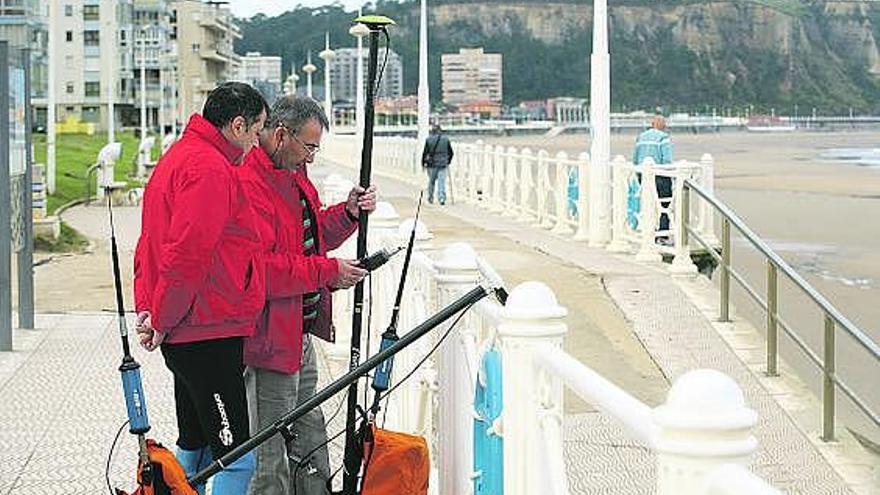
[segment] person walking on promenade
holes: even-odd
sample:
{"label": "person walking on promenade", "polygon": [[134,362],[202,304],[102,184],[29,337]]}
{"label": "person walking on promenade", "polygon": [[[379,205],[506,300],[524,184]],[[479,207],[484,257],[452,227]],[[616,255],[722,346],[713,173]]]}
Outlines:
{"label": "person walking on promenade", "polygon": [[428,202],[433,203],[435,185],[436,183],[437,197],[440,205],[446,204],[446,184],[447,170],[453,158],[453,150],[449,138],[443,134],[439,124],[435,124],[432,128],[431,132],[424,145],[422,157],[422,164],[428,174]]}
{"label": "person walking on promenade", "polygon": [[[233,167],[253,145],[264,124],[268,106],[258,91],[243,83],[224,83],[209,93],[201,115],[193,114],[182,136],[159,161],[147,185],[143,202],[142,227],[134,258],[134,294],[138,313],[136,330],[142,346],[151,351],[160,346],[166,365],[173,374],[178,434],[176,454],[188,477],[249,439],[249,422],[243,374],[243,340],[254,332],[257,317],[265,302],[264,268],[257,258],[260,246],[252,211],[248,206]],[[246,493],[255,465],[254,455],[249,453],[227,466],[213,478],[213,495],[240,495]],[[205,486],[195,487],[203,494]]]}
{"label": "person walking on promenade", "polygon": [[[655,164],[661,166],[671,164],[673,160],[671,139],[666,129],[666,121],[661,115],[656,115],[652,121],[651,127],[638,135],[633,153],[633,163],[639,167],[646,158],[652,158]],[[669,218],[666,212],[672,200],[672,181],[671,177],[655,176],[655,185],[657,192],[657,196],[663,210],[660,216],[659,225],[659,231],[666,232],[669,228]],[[629,223],[635,228],[638,224],[635,214],[640,210],[638,184],[631,182],[629,191],[628,210]],[[662,242],[668,242],[668,236],[664,236],[658,239]]]}
{"label": "person walking on promenade", "polygon": [[[322,134],[328,127],[327,118],[317,102],[307,97],[285,96],[275,103],[256,147],[248,155],[238,172],[248,201],[255,210],[266,268],[267,300],[254,335],[246,340],[244,349],[245,375],[252,432],[264,428],[315,394],[317,381],[316,358],[312,335],[328,341],[334,341],[330,290],[350,288],[368,274],[353,261],[326,257],[327,251],[338,248],[356,230],[359,208],[371,213],[377,205],[374,185],[365,191],[358,185],[351,190],[346,201],[324,208],[308,175],[308,167],[318,152]],[[256,453],[257,465],[250,493],[255,495],[328,494],[326,484],[330,474],[324,418],[320,408],[316,408],[294,424],[294,441],[288,443],[279,435],[261,444]]]}

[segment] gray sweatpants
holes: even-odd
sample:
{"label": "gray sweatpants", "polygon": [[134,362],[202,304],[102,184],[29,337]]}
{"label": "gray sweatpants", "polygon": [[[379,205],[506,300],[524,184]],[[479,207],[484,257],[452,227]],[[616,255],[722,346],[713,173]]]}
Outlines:
{"label": "gray sweatpants", "polygon": [[[293,424],[294,440],[286,445],[283,437],[279,434],[266,441],[256,451],[256,468],[249,490],[249,495],[304,495],[329,494],[325,484],[329,476],[329,460],[327,446],[323,445],[304,459],[314,448],[326,441],[326,431],[321,407],[317,407]],[[272,423],[315,394],[318,375],[315,352],[311,335],[305,335],[303,341],[303,365],[297,374],[286,374],[264,369],[248,367],[245,372],[251,434]]]}

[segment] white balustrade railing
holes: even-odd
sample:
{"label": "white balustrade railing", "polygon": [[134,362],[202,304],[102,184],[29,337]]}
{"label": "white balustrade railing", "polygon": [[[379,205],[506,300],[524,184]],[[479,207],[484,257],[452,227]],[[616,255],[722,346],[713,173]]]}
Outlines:
{"label": "white balustrade railing", "polygon": [[[503,411],[489,433],[503,437],[503,484],[506,495],[545,493],[568,495],[564,453],[563,387],[567,387],[608,416],[615,418],[631,437],[657,453],[657,494],[717,494],[740,493],[777,494],[775,490],[744,468],[758,444],[750,432],[758,417],[745,404],[741,390],[728,376],[714,370],[694,370],[675,381],[665,404],[652,409],[564,352],[561,345],[567,331],[566,312],[550,289],[540,282],[525,282],[512,290],[505,307],[487,298],[463,314],[460,321],[451,320],[395,356],[392,386],[400,385],[382,406],[378,423],[391,429],[426,436],[430,448],[432,470],[430,486],[431,494],[474,494],[474,478],[493,473],[476,473],[474,445],[475,391],[483,352],[489,348],[501,351]],[[401,336],[482,281],[477,254],[468,244],[456,243],[439,250],[426,226],[419,224],[397,331]],[[404,257],[400,254],[371,275],[365,304],[370,321],[362,349],[375,353],[391,314]],[[402,245],[408,240],[414,220],[400,218],[389,203],[380,203],[370,219],[369,250]],[[343,329],[351,318],[352,302],[346,290],[334,296],[334,319]],[[329,203],[343,198],[352,184],[337,176],[327,176],[323,196]],[[347,362],[346,332],[338,332],[339,342],[329,354],[344,366]],[[353,244],[347,242],[334,255],[353,258]],[[731,487],[749,487],[736,493]]]}
{"label": "white balustrade railing", "polygon": [[[587,153],[572,157],[562,151],[552,155],[544,150],[520,149],[477,142],[455,144],[455,159],[450,167],[447,188],[449,201],[471,204],[520,222],[549,230],[555,234],[577,240],[588,240],[589,176],[590,159]],[[658,261],[666,254],[678,260],[669,268],[676,273],[693,273],[695,268],[688,258],[694,246],[679,246],[681,222],[675,220],[682,210],[681,184],[686,177],[711,192],[714,186],[714,160],[707,153],[697,162],[681,160],[668,165],[657,165],[649,158],[637,166],[619,155],[612,160],[612,237],[606,248],[612,251],[633,253],[639,261]],[[413,137],[374,137],[372,159],[372,171],[421,188],[426,187],[427,177],[420,165],[421,146]],[[355,167],[360,165],[359,146],[355,136],[332,135],[327,138],[323,160]],[[712,245],[716,245],[711,205],[696,197],[689,209],[689,224]],[[658,177],[669,177],[673,185],[670,198],[659,198],[655,187],[641,187],[641,183],[653,184]],[[668,228],[659,230],[660,217],[665,214],[669,219]]]}

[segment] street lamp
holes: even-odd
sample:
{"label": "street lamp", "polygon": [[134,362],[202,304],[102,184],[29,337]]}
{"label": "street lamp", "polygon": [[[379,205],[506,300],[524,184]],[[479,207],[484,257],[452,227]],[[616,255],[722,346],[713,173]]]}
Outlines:
{"label": "street lamp", "polygon": [[[610,56],[608,46],[608,29],[607,0],[595,0],[593,4],[593,36],[591,60],[590,117],[591,142],[589,176],[589,211],[588,236],[580,219],[576,238],[581,239],[589,236],[590,245],[596,247],[606,245],[611,237],[610,138]],[[579,186],[585,186],[585,174],[579,173]],[[586,201],[580,201],[578,206],[586,206]]]}
{"label": "street lamp", "polygon": [[[356,66],[355,111],[355,130],[357,145],[357,156],[360,156],[360,147],[363,141],[364,107],[364,84],[363,61],[363,49],[362,38],[369,34],[369,29],[363,23],[356,23],[350,28],[349,33],[357,38]],[[361,16],[361,9],[357,15]]]}
{"label": "street lamp", "polygon": [[325,112],[332,129],[333,125],[333,115],[331,89],[331,84],[330,69],[332,60],[336,53],[330,48],[329,37],[329,32],[325,32],[325,49],[319,53],[319,57],[324,60],[324,82],[325,88],[324,95],[325,99],[324,108]]}
{"label": "street lamp", "polygon": [[412,163],[414,173],[421,162],[420,157],[421,152],[420,147],[427,140],[430,114],[428,71],[427,0],[421,0],[420,7],[419,59],[419,80],[417,97],[418,101],[418,126],[417,137],[419,145],[416,148],[417,155]]}
{"label": "street lamp", "polygon": [[307,55],[307,64],[304,65],[302,69],[307,75],[307,96],[311,98],[313,97],[312,86],[312,74],[317,70],[316,66],[311,63],[311,52],[309,51]]}

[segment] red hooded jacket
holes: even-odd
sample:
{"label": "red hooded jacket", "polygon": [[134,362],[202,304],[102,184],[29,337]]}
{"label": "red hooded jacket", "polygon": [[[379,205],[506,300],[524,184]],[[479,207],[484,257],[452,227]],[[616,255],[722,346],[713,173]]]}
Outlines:
{"label": "red hooded jacket", "polygon": [[[266,268],[267,302],[258,320],[256,333],[244,343],[244,361],[247,365],[284,373],[295,373],[300,369],[302,357],[303,297],[305,293],[321,291],[319,310],[313,333],[324,340],[333,341],[335,337],[332,316],[330,285],[338,276],[337,261],[326,257],[327,251],[338,248],[357,228],[357,223],[346,214],[344,202],[322,210],[318,192],[308,177],[305,166],[294,172],[274,168],[271,159],[260,146],[255,146],[247,156],[243,165],[237,170],[248,201],[254,209]],[[300,188],[315,211],[318,255],[304,256],[302,208],[300,198]]]}
{"label": "red hooded jacket", "polygon": [[218,129],[196,113],[191,118],[182,136],[159,161],[146,187],[142,215],[142,229],[134,258],[134,291],[137,311],[150,311],[153,328],[166,334],[165,343],[182,343],[252,335],[257,317],[265,301],[263,266],[255,260],[259,249],[259,239],[253,225],[254,216],[246,201],[232,165],[241,155],[242,150],[224,138]]}

